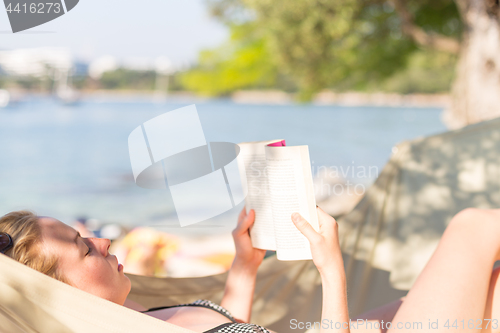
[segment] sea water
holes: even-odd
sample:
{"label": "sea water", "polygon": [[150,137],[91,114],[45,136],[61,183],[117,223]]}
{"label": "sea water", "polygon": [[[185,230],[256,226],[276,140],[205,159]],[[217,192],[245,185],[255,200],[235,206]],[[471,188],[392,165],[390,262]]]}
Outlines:
{"label": "sea water", "polygon": [[[73,106],[64,106],[49,98],[32,98],[12,107],[0,110],[0,214],[19,209],[31,209],[39,215],[52,216],[69,223],[77,217],[94,218],[106,223],[117,223],[128,226],[149,225],[173,230],[179,227],[172,199],[168,190],[153,190],[140,188],[135,185],[128,152],[128,136],[133,129],[153,117],[193,103],[189,101],[175,102],[126,101],[102,102],[86,99]],[[223,100],[196,102],[197,108],[207,142],[214,141],[238,142],[277,139],[285,139],[288,145],[308,145],[313,173],[325,166],[337,170],[344,178],[369,185],[387,161],[394,146],[401,141],[438,133],[447,130],[440,119],[442,110],[438,108],[366,107],[320,106],[310,104],[296,105],[245,105]],[[192,227],[216,232],[220,226],[234,221],[243,204],[239,204],[236,208],[217,218]],[[360,175],[359,170],[366,170],[365,175]]]}

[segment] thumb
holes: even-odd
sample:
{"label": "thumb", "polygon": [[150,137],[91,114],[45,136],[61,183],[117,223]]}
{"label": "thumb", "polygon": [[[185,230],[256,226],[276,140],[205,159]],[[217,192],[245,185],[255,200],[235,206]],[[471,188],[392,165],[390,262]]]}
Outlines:
{"label": "thumb", "polygon": [[248,231],[248,230],[254,222],[255,218],[255,212],[252,208],[249,213],[238,223],[237,228],[234,230],[237,235],[242,234]]}
{"label": "thumb", "polygon": [[312,243],[319,235],[310,224],[310,223],[303,218],[299,213],[293,213],[291,217],[293,222],[299,231]]}
{"label": "thumb", "polygon": [[243,226],[247,229],[252,225],[255,219],[255,212],[252,208],[246,217],[243,223]]}

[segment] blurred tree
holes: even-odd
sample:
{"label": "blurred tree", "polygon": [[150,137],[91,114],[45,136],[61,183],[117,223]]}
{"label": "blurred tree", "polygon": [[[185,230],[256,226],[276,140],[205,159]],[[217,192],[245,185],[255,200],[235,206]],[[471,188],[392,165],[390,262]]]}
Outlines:
{"label": "blurred tree", "polygon": [[453,106],[444,113],[447,121],[453,128],[500,116],[500,18],[500,5],[499,0],[455,0],[459,9],[461,18],[464,26],[455,83],[453,89]]}
{"label": "blurred tree", "polygon": [[236,25],[251,22],[269,48],[268,54],[272,55],[279,70],[293,77],[300,88],[302,99],[308,99],[315,92],[324,87],[341,86],[348,82],[351,87],[363,88],[376,82],[380,82],[411,65],[410,59],[421,50],[432,50],[450,54],[449,60],[459,56],[452,92],[454,105],[447,112],[448,124],[459,126],[500,115],[500,39],[499,0],[297,0],[208,0],[214,14],[228,24]]}
{"label": "blurred tree", "polygon": [[500,37],[499,0],[454,0],[459,14],[456,19],[460,19],[463,27],[460,31],[459,40],[445,36],[446,30],[458,25],[453,21],[447,22],[440,31],[427,26],[423,18],[431,17],[434,13],[427,10],[426,15],[419,20],[418,9],[422,7],[408,0],[390,0],[400,18],[402,32],[420,45],[452,53],[459,54],[455,80],[452,91],[452,106],[445,111],[445,122],[451,127],[458,127],[499,116],[500,92]]}
{"label": "blurred tree", "polygon": [[[266,39],[269,52],[276,60],[279,71],[292,77],[300,88],[300,99],[309,100],[315,92],[326,87],[365,89],[374,86],[374,82],[380,83],[395,73],[404,70],[412,54],[420,51],[413,40],[404,36],[401,30],[401,20],[391,3],[377,0],[343,0],[335,1],[313,0],[210,0],[209,3],[214,14],[222,19],[225,23],[235,25],[251,21],[261,37]],[[454,37],[459,36],[458,12],[451,0],[440,0],[436,3],[427,0],[427,3],[418,3],[418,19],[429,28]],[[449,36],[444,39],[453,41]]]}
{"label": "blurred tree", "polygon": [[370,85],[366,88],[373,90],[395,92],[403,94],[416,93],[435,93],[440,92],[444,93],[448,92],[453,78],[454,69],[456,64],[456,55],[444,52],[434,51],[418,51],[411,54],[408,60],[406,68],[392,75],[377,86],[378,89],[373,89]]}
{"label": "blurred tree", "polygon": [[18,77],[13,77],[12,82],[13,80],[13,85],[29,91],[42,91],[43,86],[42,83],[42,79],[38,77],[24,76],[16,76]]}
{"label": "blurred tree", "polygon": [[144,71],[133,70],[122,68],[118,68],[117,70],[105,72],[100,79],[100,85],[105,89],[129,89],[148,90],[152,90],[154,87],[156,75],[155,71],[150,70]]}
{"label": "blurred tree", "polygon": [[239,25],[232,25],[232,32],[230,42],[215,50],[201,51],[199,58],[199,63],[196,67],[182,75],[180,79],[183,85],[190,90],[195,91],[202,95],[211,96],[223,95],[238,89],[250,87],[255,88],[266,88],[274,86],[278,79],[278,70],[273,58],[269,53],[266,39],[259,34],[260,30],[254,28],[252,22]]}

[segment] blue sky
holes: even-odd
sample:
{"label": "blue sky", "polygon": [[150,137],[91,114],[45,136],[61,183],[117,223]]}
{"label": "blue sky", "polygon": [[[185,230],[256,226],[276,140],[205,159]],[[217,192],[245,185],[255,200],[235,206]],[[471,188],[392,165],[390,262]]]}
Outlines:
{"label": "blue sky", "polygon": [[198,53],[201,49],[219,45],[229,36],[226,28],[210,16],[204,0],[142,0],[138,1],[124,0],[80,0],[79,4],[70,12],[50,22],[20,33],[12,34],[7,15],[4,10],[0,10],[0,49],[30,48],[37,47],[69,47],[77,59],[88,61],[104,55],[112,55],[119,58],[168,56],[175,65],[195,61]]}

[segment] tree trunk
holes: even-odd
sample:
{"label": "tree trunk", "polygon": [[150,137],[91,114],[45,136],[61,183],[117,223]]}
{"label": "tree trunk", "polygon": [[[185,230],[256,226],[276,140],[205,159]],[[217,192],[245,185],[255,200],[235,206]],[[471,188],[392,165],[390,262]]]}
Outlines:
{"label": "tree trunk", "polygon": [[456,77],[452,90],[452,104],[450,108],[446,109],[443,115],[444,122],[451,128],[458,128],[470,124],[500,116],[500,26],[498,6],[498,0],[456,0],[464,25],[464,32],[457,66]]}

